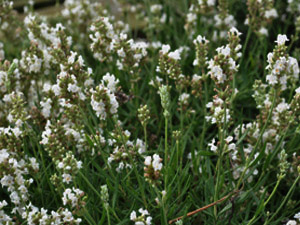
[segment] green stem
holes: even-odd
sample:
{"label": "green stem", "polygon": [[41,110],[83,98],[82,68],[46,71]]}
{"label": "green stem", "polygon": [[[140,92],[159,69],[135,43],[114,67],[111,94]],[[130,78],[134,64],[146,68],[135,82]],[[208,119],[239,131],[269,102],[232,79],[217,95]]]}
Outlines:
{"label": "green stem", "polygon": [[162,206],[163,214],[164,221],[165,225],[169,225],[168,224],[167,218],[166,211],[164,203],[164,200],[162,196],[160,199],[160,195],[161,196],[159,191],[155,185],[154,188],[154,189],[157,195],[158,196]]}
{"label": "green stem", "polygon": [[264,126],[256,143],[254,148],[251,152],[249,156],[246,160],[245,168],[244,169],[240,177],[236,186],[236,190],[239,190],[239,188],[242,182],[244,176],[249,167],[251,161],[262,139],[264,132],[265,131],[270,120],[271,119],[273,110],[275,105],[276,99],[276,92],[274,88],[274,97],[271,108],[268,115],[266,122],[264,125]]}
{"label": "green stem", "polygon": [[208,93],[207,80],[204,81],[205,96],[204,107],[203,105],[204,111],[204,119],[202,131],[201,136],[200,145],[200,149],[203,150],[204,148],[204,140],[206,128],[207,123],[205,117],[206,119],[207,111],[206,105],[208,101]]}
{"label": "green stem", "polygon": [[[80,174],[78,175],[82,175],[81,176],[85,181],[94,193],[101,199],[101,195],[89,181],[81,172],[82,171],[77,172]],[[120,222],[120,220],[116,214],[114,214],[117,220]]]}
{"label": "green stem", "polygon": [[[165,163],[165,169],[168,168],[168,119],[166,116],[165,121],[165,155],[164,159]],[[165,191],[166,189],[168,180],[167,173],[166,171],[164,176],[165,178]]]}
{"label": "green stem", "polygon": [[259,214],[266,206],[271,199],[274,195],[276,192],[281,180],[282,180],[282,177],[279,177],[274,188],[273,189],[272,193],[271,194],[268,198],[264,203],[262,207],[260,207],[260,205],[258,210],[253,217],[248,223],[247,225],[251,225],[253,222],[254,224],[254,222]]}
{"label": "green stem", "polygon": [[267,221],[263,224],[265,225],[270,224],[268,223],[274,219],[274,218],[278,213],[284,205],[290,196],[295,187],[298,182],[300,178],[299,174],[298,176],[289,190],[287,194],[283,200],[280,205],[270,219],[266,220]]}
{"label": "green stem", "polygon": [[110,216],[110,214],[107,206],[105,209],[107,213],[108,223],[108,225],[111,225]]}
{"label": "green stem", "polygon": [[142,198],[145,206],[147,207],[147,203],[145,193],[144,187],[141,182],[140,177],[137,170],[135,162],[133,160],[132,156],[129,152],[125,142],[123,133],[120,127],[116,118],[114,118],[114,121],[120,136],[124,147],[129,157],[130,162],[132,166],[138,182],[141,194],[142,194]]}
{"label": "green stem", "polygon": [[146,123],[143,128],[144,128],[144,132],[145,144],[145,150],[147,153],[147,134]]}
{"label": "green stem", "polygon": [[96,223],[86,208],[84,206],[85,215],[84,216],[90,225],[91,224],[96,225]]}
{"label": "green stem", "polygon": [[[243,61],[246,49],[247,49],[248,41],[249,43],[250,37],[252,32],[250,26],[249,29],[248,28],[246,39],[244,44],[241,58],[239,62],[239,64],[240,66]],[[235,88],[235,79],[234,77],[233,88]]]}

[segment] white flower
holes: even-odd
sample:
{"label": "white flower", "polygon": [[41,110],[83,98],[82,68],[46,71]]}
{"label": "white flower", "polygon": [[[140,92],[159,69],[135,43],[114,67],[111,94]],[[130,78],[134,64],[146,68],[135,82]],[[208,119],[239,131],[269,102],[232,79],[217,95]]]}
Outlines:
{"label": "white flower", "polygon": [[140,207],[139,212],[143,215],[141,216],[149,215],[149,212],[148,211],[141,208]]}
{"label": "white flower", "polygon": [[64,222],[69,222],[73,220],[73,217],[71,212],[69,211],[67,210],[69,209],[65,209],[65,211],[63,211],[64,218],[63,219]]}
{"label": "white flower", "polygon": [[125,58],[126,56],[125,52],[124,51],[123,46],[121,49],[117,50],[118,57],[119,55],[121,58]]}
{"label": "white flower", "polygon": [[266,79],[270,85],[274,85],[278,83],[277,78],[275,75],[271,74],[270,74],[266,76]]}
{"label": "white flower", "polygon": [[71,51],[71,54],[68,58],[68,64],[73,64],[75,61],[75,57],[77,56],[77,52],[75,52]]}
{"label": "white flower", "polygon": [[213,145],[215,144],[215,139],[212,139],[212,142],[207,145],[210,146],[210,150],[214,152],[218,151],[217,150],[217,146]]}
{"label": "white flower", "polygon": [[242,33],[237,30],[237,28],[233,27],[230,29],[230,33],[234,34],[235,35],[240,36]]}
{"label": "white flower", "polygon": [[267,36],[268,36],[268,31],[265,27],[261,27],[258,32],[262,35]]}
{"label": "white flower", "polygon": [[135,221],[137,217],[136,214],[135,210],[134,212],[133,210],[130,215],[130,220]]}
{"label": "white flower", "polygon": [[63,173],[65,174],[62,175],[63,179],[63,183],[64,182],[68,184],[72,181],[72,178],[70,174]]}
{"label": "white flower", "polygon": [[147,156],[145,159],[144,164],[147,166],[151,165],[152,158],[150,157],[152,156]]}
{"label": "white flower", "polygon": [[60,88],[58,84],[56,84],[51,87],[53,88],[51,88],[55,95],[55,96],[59,96],[60,94]]}
{"label": "white flower", "polygon": [[228,136],[225,140],[228,144],[230,142],[234,139],[233,138],[232,136]]}
{"label": "white flower", "polygon": [[216,2],[216,0],[207,0],[207,2],[206,2],[208,6],[214,6]]}
{"label": "white flower", "polygon": [[182,93],[179,97],[179,102],[186,104],[187,103],[190,96],[190,94],[184,93]]}
{"label": "white flower", "polygon": [[148,216],[146,219],[146,225],[151,225],[152,217]]}
{"label": "white flower", "polygon": [[288,108],[289,110],[289,104],[285,103],[286,102],[282,102],[279,104],[278,105],[276,108],[276,111],[280,113],[282,113],[282,112],[287,110]]}
{"label": "white flower", "polygon": [[275,42],[279,45],[284,45],[286,41],[290,41],[289,40],[285,34],[283,35],[279,34],[277,37],[277,40]]}
{"label": "white flower", "polygon": [[300,212],[298,212],[298,213],[294,215],[294,218],[300,220]]}
{"label": "white flower", "polygon": [[9,152],[8,154],[7,149],[3,149],[1,150],[0,151],[0,165],[3,161],[4,163],[4,160],[8,159],[9,155]]}
{"label": "white flower", "polygon": [[162,45],[162,49],[161,50],[162,54],[164,54],[168,53],[170,49],[170,45]]}
{"label": "white flower", "polygon": [[289,220],[286,225],[297,225],[297,222],[294,220]]}
{"label": "white flower", "polygon": [[41,101],[40,103],[42,107],[42,113],[45,118],[48,118],[49,117],[51,112],[51,107],[52,107],[51,105],[52,101],[49,97],[46,102]]}
{"label": "white flower", "polygon": [[193,42],[195,44],[199,43],[200,44],[208,43],[210,41],[206,40],[207,39],[203,36],[199,35],[197,37]]}
{"label": "white flower", "polygon": [[107,73],[103,76],[102,81],[102,83],[105,82],[107,83],[107,87],[110,91],[114,93],[116,91],[116,87],[119,82],[119,80],[115,78],[115,76],[113,74]]}
{"label": "white flower", "polygon": [[273,18],[277,18],[278,17],[278,13],[277,13],[276,9],[272,8],[272,9],[265,11],[265,18],[268,19]]}
{"label": "white flower", "polygon": [[169,57],[175,60],[180,60],[181,59],[179,50],[175,50],[174,52],[170,52],[168,55]]}
{"label": "white flower", "polygon": [[161,158],[158,156],[160,155],[154,154],[153,157],[152,165],[155,171],[160,171],[162,168]]}
{"label": "white flower", "polygon": [[220,54],[224,55],[225,57],[229,56],[231,51],[229,46],[227,44],[225,47],[223,46],[216,49],[216,51]]}

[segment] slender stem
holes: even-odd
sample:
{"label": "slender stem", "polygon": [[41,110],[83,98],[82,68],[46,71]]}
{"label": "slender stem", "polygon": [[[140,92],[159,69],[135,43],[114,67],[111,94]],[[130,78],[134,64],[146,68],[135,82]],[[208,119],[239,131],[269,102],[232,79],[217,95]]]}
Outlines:
{"label": "slender stem", "polygon": [[144,132],[145,144],[145,151],[147,151],[147,134],[146,123],[143,128],[144,128]]}
{"label": "slender stem", "polygon": [[[243,47],[242,56],[239,62],[239,64],[240,66],[243,61],[246,49],[247,49],[248,41],[249,43],[250,37],[252,32],[250,27],[249,26],[247,33],[246,39],[244,44]],[[233,88],[235,88],[235,78],[233,84],[234,85]]]}
{"label": "slender stem", "polygon": [[166,211],[164,203],[164,200],[162,196],[160,199],[160,195],[161,196],[159,191],[157,187],[155,186],[153,186],[155,191],[161,202],[163,212],[163,216],[165,225],[169,224],[168,223],[167,218]]}
{"label": "slender stem", "polygon": [[[227,109],[225,101],[224,104],[224,120],[223,127],[219,126],[218,129],[218,133],[220,144],[218,150],[219,148],[219,155],[216,168],[217,174],[215,190],[214,197],[214,201],[218,201],[217,200],[219,197],[219,183],[221,171],[221,166],[220,166],[223,160],[224,150],[224,141],[226,133],[227,127]],[[214,214],[217,220],[217,205],[215,205],[214,208]]]}
{"label": "slender stem", "polygon": [[84,217],[87,219],[89,224],[97,225],[96,224],[96,223],[93,218],[88,211],[87,208],[84,207],[84,211],[85,211]]}
{"label": "slender stem", "polygon": [[270,219],[266,220],[267,221],[263,224],[265,225],[270,224],[268,223],[274,219],[274,218],[278,213],[284,205],[290,196],[296,185],[299,181],[300,177],[299,174],[298,176],[291,187],[283,200],[280,205]]}
{"label": "slender stem", "polygon": [[[165,118],[165,155],[164,159],[165,163],[165,168],[168,168],[168,118]],[[168,179],[167,172],[166,170],[164,175],[165,179],[165,190],[167,187]]]}
{"label": "slender stem", "polygon": [[206,120],[207,110],[206,105],[208,101],[208,93],[207,80],[206,80],[202,83],[204,83],[205,95],[205,99],[203,109],[204,107],[204,119],[202,131],[201,135],[200,146],[201,151],[204,147],[204,139],[206,128],[207,123]]}
{"label": "slender stem", "polygon": [[111,225],[110,216],[110,214],[108,208],[109,207],[105,208],[107,213],[108,220],[108,224]]}
{"label": "slender stem", "polygon": [[132,156],[129,152],[127,146],[125,142],[123,133],[120,127],[116,118],[114,118],[116,126],[120,136],[123,143],[123,145],[125,149],[128,154],[130,162],[132,166],[137,179],[142,196],[143,201],[145,206],[147,207],[147,203],[145,193],[144,187],[141,182],[139,174],[137,170],[135,162],[133,160]]}
{"label": "slender stem", "polygon": [[282,179],[283,178],[279,177],[274,188],[273,189],[273,190],[271,194],[268,198],[264,203],[262,207],[259,207],[258,211],[255,214],[251,220],[249,221],[247,225],[251,225],[256,219],[259,214],[265,207],[274,195],[277,190],[278,186],[279,186],[280,182]]}
{"label": "slender stem", "polygon": [[274,88],[274,97],[271,108],[269,112],[268,116],[263,128],[257,141],[255,145],[253,150],[251,152],[249,156],[246,160],[246,163],[243,171],[240,177],[236,186],[236,190],[238,190],[242,182],[244,176],[249,167],[251,161],[262,139],[264,132],[265,131],[270,120],[272,115],[273,110],[275,105],[276,99],[276,92]]}

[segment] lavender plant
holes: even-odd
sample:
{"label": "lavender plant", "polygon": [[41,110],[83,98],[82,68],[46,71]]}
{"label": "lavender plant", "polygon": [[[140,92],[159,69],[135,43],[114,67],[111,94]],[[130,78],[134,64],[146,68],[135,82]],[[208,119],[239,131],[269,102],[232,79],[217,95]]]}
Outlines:
{"label": "lavender plant", "polygon": [[89,0],[68,0],[57,6],[56,15],[44,15],[42,11],[34,10],[34,2],[28,2],[23,13],[16,12],[13,2],[0,0],[0,224],[27,224],[32,225],[47,224],[132,224],[139,225],[162,224],[277,224],[300,225],[300,137],[300,105],[299,60],[300,2],[296,0],[281,1],[273,0],[201,0],[155,1],[117,0],[100,3]]}

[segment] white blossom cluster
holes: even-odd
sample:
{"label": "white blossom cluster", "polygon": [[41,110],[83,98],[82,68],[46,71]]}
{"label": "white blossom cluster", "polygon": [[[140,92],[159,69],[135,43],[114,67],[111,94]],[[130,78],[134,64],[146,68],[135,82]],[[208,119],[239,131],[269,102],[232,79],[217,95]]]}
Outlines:
{"label": "white blossom cluster", "polygon": [[178,99],[180,104],[187,105],[188,103],[189,97],[190,99],[190,94],[186,93],[182,93],[179,97],[179,99]]}
{"label": "white blossom cluster", "polygon": [[115,97],[116,87],[118,81],[119,80],[115,79],[114,75],[106,74],[103,78],[102,83],[97,86],[95,90],[92,89],[90,92],[92,93],[91,100],[91,104],[93,109],[96,113],[96,114],[101,120],[105,120],[109,114],[109,116],[111,116],[115,115],[119,106],[116,96]]}
{"label": "white blossom cluster", "polygon": [[147,166],[152,166],[154,170],[155,171],[160,171],[162,168],[162,162],[161,164],[162,159],[160,158],[158,154],[154,154],[153,156],[149,156],[145,157],[144,165],[145,164]]}
{"label": "white blossom cluster", "polygon": [[87,41],[87,36],[84,34],[89,31],[89,27],[91,24],[102,16],[107,16],[108,12],[103,5],[99,2],[92,2],[88,0],[65,0],[64,3],[64,7],[61,13],[63,17],[66,21],[68,25],[67,28],[69,33],[71,33],[73,37],[77,39],[75,43],[78,48],[82,48],[81,41]]}
{"label": "white blossom cluster", "polygon": [[278,13],[274,6],[274,1],[270,0],[255,0],[253,1],[249,1],[248,7],[249,11],[249,13],[244,23],[249,26],[260,36],[267,36],[269,35],[268,31],[267,26],[270,23],[276,18],[278,17]]}
{"label": "white blossom cluster", "polygon": [[22,219],[26,219],[28,225],[47,224],[51,224],[58,225],[67,223],[70,224],[79,224],[83,221],[82,220],[81,218],[75,218],[71,211],[69,209],[65,208],[66,209],[60,208],[59,210],[48,213],[48,210],[43,208],[39,209],[39,208],[35,206],[30,202],[30,203],[23,208],[26,210],[22,215]]}
{"label": "white blossom cluster", "polygon": [[180,65],[181,56],[183,49],[177,49],[174,51],[170,51],[171,49],[170,45],[165,45],[163,44],[160,51],[159,52],[160,56],[159,60],[159,64],[156,68],[156,72],[160,73],[169,77],[177,82],[183,77],[184,77],[181,70]]}
{"label": "white blossom cluster", "polygon": [[12,222],[12,218],[8,215],[7,215],[3,209],[4,207],[8,205],[6,201],[4,200],[2,201],[0,201],[0,222],[3,224],[10,224],[8,223],[15,224]]}
{"label": "white blossom cluster", "polygon": [[300,4],[299,0],[288,0],[288,4],[287,11],[295,14],[298,15],[300,14]]}
{"label": "white blossom cluster", "polygon": [[150,16],[146,11],[143,10],[139,13],[136,15],[137,19],[139,19],[143,18],[146,24],[144,29],[145,31],[146,32],[150,34],[153,33],[157,33],[161,31],[166,23],[167,19],[167,15],[164,11],[163,9],[163,5],[159,4],[153,4],[149,6],[150,12],[149,11]]}
{"label": "white blossom cluster", "polygon": [[132,211],[130,215],[130,220],[135,222],[135,225],[151,225],[152,217],[150,216],[148,211],[144,209],[141,208],[137,211],[140,213],[139,217],[136,212],[136,211]]}
{"label": "white blossom cluster", "polygon": [[110,155],[107,160],[109,166],[112,166],[112,163],[117,163],[118,165],[116,169],[116,170],[119,174],[123,169],[127,168],[131,169],[132,167],[132,160],[136,159],[138,156],[142,156],[145,153],[146,149],[145,143],[140,139],[136,139],[136,141],[130,141],[130,139],[131,133],[127,130],[126,129],[123,133],[124,138],[126,141],[125,145],[120,145],[116,139],[108,139],[108,143],[109,145],[114,147],[113,151]]}
{"label": "white blossom cluster", "polygon": [[215,0],[197,0],[196,2],[191,4],[189,8],[188,12],[186,15],[186,22],[185,27],[184,25],[185,30],[189,31],[189,36],[190,40],[195,35],[195,31],[197,26],[198,19],[200,16],[200,21],[212,25],[213,23],[213,18],[210,17],[217,12],[215,10],[217,3],[216,5],[217,1]]}
{"label": "white blossom cluster", "polygon": [[72,189],[68,188],[64,191],[62,199],[63,201],[63,205],[71,205],[72,208],[76,208],[76,207],[80,206],[80,202],[82,197],[84,194],[84,192],[77,188],[75,188],[73,187]]}
{"label": "white blossom cluster", "polygon": [[[298,64],[297,59],[294,58],[286,55],[279,56],[274,52],[268,54],[268,64],[266,68],[269,72],[270,73],[266,76],[266,80],[270,86],[276,86],[280,87],[281,92],[282,91],[286,90],[288,81],[292,82],[293,84],[299,77],[299,68]],[[277,40],[275,41],[277,44],[277,49],[284,48],[285,46],[285,42],[289,40],[288,39],[286,35],[278,35]]]}
{"label": "white blossom cluster", "polygon": [[92,33],[89,37],[92,40],[91,49],[94,53],[94,57],[97,59],[101,61],[109,60],[111,61],[112,59],[110,55],[112,53],[114,46],[115,41],[118,37],[111,22],[109,17],[101,17],[99,20],[91,25],[90,29]]}
{"label": "white blossom cluster", "polygon": [[207,61],[209,71],[208,75],[210,75],[213,80],[219,85],[223,85],[228,82],[228,79],[232,79],[233,74],[238,70],[239,66],[240,65],[237,65],[235,60],[241,56],[241,53],[238,51],[241,49],[241,45],[239,43],[239,37],[241,34],[236,28],[232,27],[228,33],[229,35],[229,41],[230,43],[225,46],[222,46],[216,49],[217,53],[218,53],[214,58]]}
{"label": "white blossom cluster", "polygon": [[[214,17],[214,25],[220,30],[219,33],[216,31],[214,31],[213,38],[211,38],[215,41],[217,41],[219,39],[225,39],[227,35],[227,30],[228,30],[233,27],[236,27],[237,23],[233,16],[234,15],[227,14],[225,18],[221,18],[223,17],[219,14],[216,14]],[[226,29],[222,28],[225,27],[226,27]]]}
{"label": "white blossom cluster", "polygon": [[117,54],[119,56],[116,62],[116,66],[117,65],[119,70],[127,70],[132,74],[134,74],[133,69],[138,67],[143,59],[147,56],[148,52],[147,53],[147,49],[149,46],[146,42],[142,41],[135,41],[132,39],[128,39],[127,34],[123,33],[121,33],[118,39],[116,39],[114,45],[113,43],[114,50]]}
{"label": "white blossom cluster", "polygon": [[207,103],[206,107],[210,109],[212,115],[206,116],[206,120],[212,123],[213,124],[220,123],[222,124],[229,121],[231,117],[230,115],[230,111],[229,109],[225,107],[225,103],[224,102],[221,98],[217,97],[213,99],[213,102],[211,102]]}
{"label": "white blossom cluster", "polygon": [[298,225],[300,222],[300,212],[296,214],[295,213],[294,218],[296,220],[290,220],[285,224],[288,225]]}
{"label": "white blossom cluster", "polygon": [[206,55],[207,49],[206,49],[209,42],[204,36],[198,35],[194,40],[193,42],[196,48],[196,57],[194,61],[193,62],[193,66],[204,66],[200,64],[204,64],[203,62],[207,60],[207,56]]}

